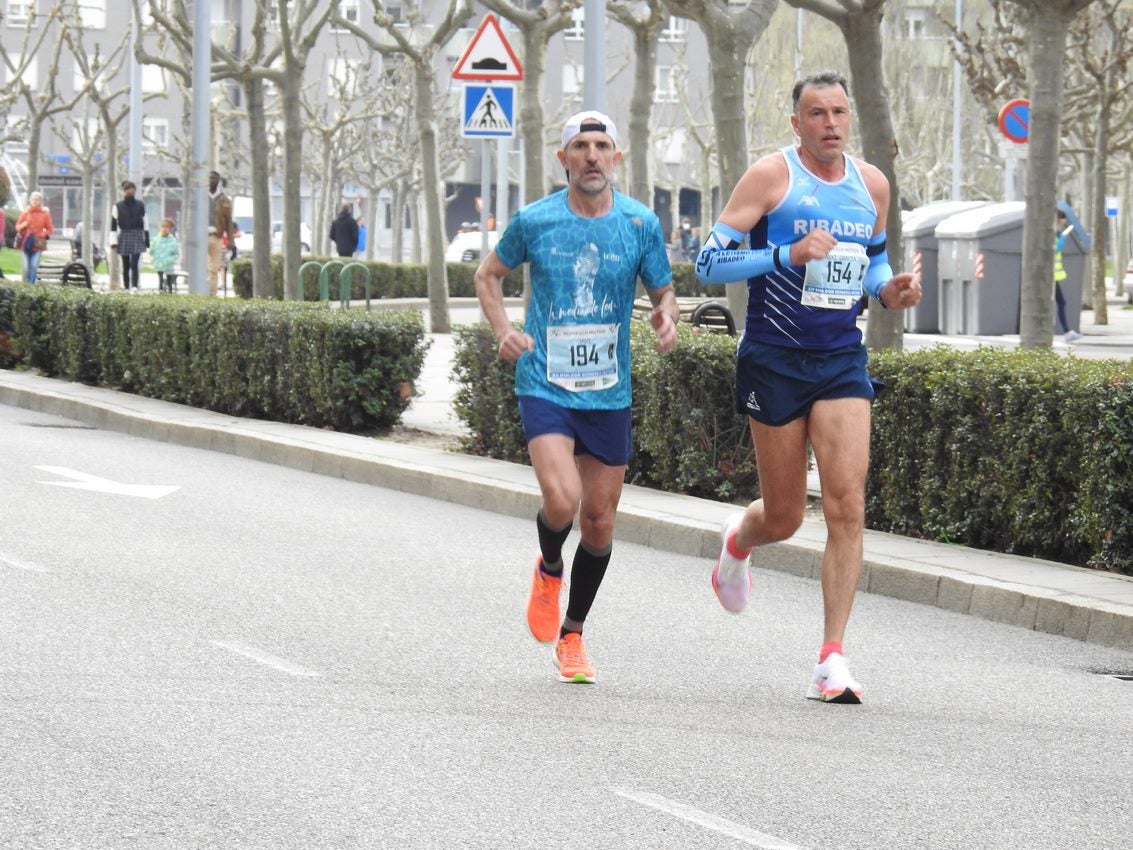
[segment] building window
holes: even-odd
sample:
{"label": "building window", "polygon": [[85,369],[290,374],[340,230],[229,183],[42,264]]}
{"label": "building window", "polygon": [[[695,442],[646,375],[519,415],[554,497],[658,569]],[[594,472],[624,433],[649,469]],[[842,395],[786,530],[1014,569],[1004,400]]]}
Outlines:
{"label": "building window", "polygon": [[573,63],[563,66],[563,98],[569,101],[581,101],[583,92],[584,78],[584,68],[576,64]]}
{"label": "building window", "polygon": [[38,62],[36,58],[32,58],[23,71],[18,77],[19,82],[28,86],[34,92],[38,85]]}
{"label": "building window", "polygon": [[670,16],[666,28],[661,31],[660,36],[661,41],[670,42],[684,42],[687,37],[688,20],[687,19],[674,16]]}
{"label": "building window", "polygon": [[327,95],[334,100],[345,96],[349,97],[356,91],[359,71],[358,61],[343,57],[335,57],[327,60]]}
{"label": "building window", "polygon": [[34,0],[8,0],[7,5],[7,16],[9,25],[13,26],[26,24],[29,18],[30,14],[34,9]]}
{"label": "building window", "polygon": [[906,37],[910,39],[921,39],[926,37],[927,10],[922,8],[911,8],[906,10],[905,18],[906,24]]}
{"label": "building window", "polygon": [[79,0],[79,9],[81,25],[85,28],[102,30],[106,29],[106,0]]}
{"label": "building window", "polygon": [[143,118],[142,130],[143,140],[143,150],[148,155],[153,155],[159,151],[167,151],[169,146],[169,123],[167,118]]}
{"label": "building window", "polygon": [[[342,0],[340,7],[340,11],[343,18],[350,23],[358,25],[360,17],[359,0]],[[336,27],[333,31],[340,32],[348,32],[344,27]]]}
{"label": "building window", "polygon": [[656,86],[654,102],[659,103],[677,103],[677,76],[674,66],[658,65],[656,71]]}
{"label": "building window", "polygon": [[155,65],[147,64],[141,65],[142,81],[142,89],[144,93],[167,93],[167,88],[165,73],[165,69]]}
{"label": "building window", "polygon": [[564,38],[572,41],[583,40],[585,35],[585,13],[583,8],[579,8],[572,11],[572,22],[570,27],[564,30]]}

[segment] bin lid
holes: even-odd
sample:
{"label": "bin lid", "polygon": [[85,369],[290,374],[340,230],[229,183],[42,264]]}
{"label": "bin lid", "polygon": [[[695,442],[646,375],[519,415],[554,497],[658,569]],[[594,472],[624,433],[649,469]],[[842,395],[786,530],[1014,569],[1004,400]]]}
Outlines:
{"label": "bin lid", "polygon": [[1025,202],[992,203],[964,212],[959,213],[943,220],[937,225],[935,233],[938,238],[966,238],[987,237],[1015,227],[1021,227],[1025,214]]}
{"label": "bin lid", "polygon": [[902,235],[906,238],[923,236],[931,234],[935,231],[936,226],[943,220],[959,213],[979,207],[989,205],[989,201],[938,201],[911,210],[903,216]]}

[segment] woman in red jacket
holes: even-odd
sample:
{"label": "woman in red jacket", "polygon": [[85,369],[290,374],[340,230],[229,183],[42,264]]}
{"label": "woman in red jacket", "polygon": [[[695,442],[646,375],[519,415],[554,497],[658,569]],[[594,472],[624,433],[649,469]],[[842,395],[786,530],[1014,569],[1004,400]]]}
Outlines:
{"label": "woman in red jacket", "polygon": [[29,207],[20,214],[16,227],[17,238],[16,243],[24,255],[25,279],[30,283],[35,283],[40,256],[46,249],[46,242],[53,232],[53,226],[50,211],[43,206],[41,193],[35,191],[29,196]]}

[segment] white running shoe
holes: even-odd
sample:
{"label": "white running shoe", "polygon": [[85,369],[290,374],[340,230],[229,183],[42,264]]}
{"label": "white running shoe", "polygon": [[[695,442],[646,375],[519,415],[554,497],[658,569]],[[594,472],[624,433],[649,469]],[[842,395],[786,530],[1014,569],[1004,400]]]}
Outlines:
{"label": "white running shoe", "polygon": [[746,605],[751,591],[752,579],[750,568],[750,554],[745,558],[739,560],[730,554],[727,544],[728,538],[740,525],[744,515],[739,513],[732,516],[724,525],[721,531],[722,545],[721,553],[712,573],[712,586],[722,606],[730,612],[739,613]]}
{"label": "white running shoe", "polygon": [[859,704],[861,700],[862,687],[850,674],[843,656],[837,653],[832,653],[821,663],[816,666],[806,696],[809,699],[835,703]]}
{"label": "white running shoe", "polygon": [[1070,329],[1064,336],[1064,341],[1069,344],[1077,341],[1082,338],[1082,334],[1080,332]]}

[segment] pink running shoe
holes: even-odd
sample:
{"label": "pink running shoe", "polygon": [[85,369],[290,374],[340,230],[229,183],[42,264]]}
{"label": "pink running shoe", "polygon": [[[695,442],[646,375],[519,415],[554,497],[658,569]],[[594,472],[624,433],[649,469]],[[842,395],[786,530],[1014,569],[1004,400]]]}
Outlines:
{"label": "pink running shoe", "polygon": [[722,606],[732,613],[740,613],[747,604],[753,583],[750,568],[750,552],[742,559],[734,557],[729,550],[728,541],[742,522],[743,514],[735,514],[724,524],[721,533],[723,543],[720,556],[715,565],[712,575],[712,586]]}

